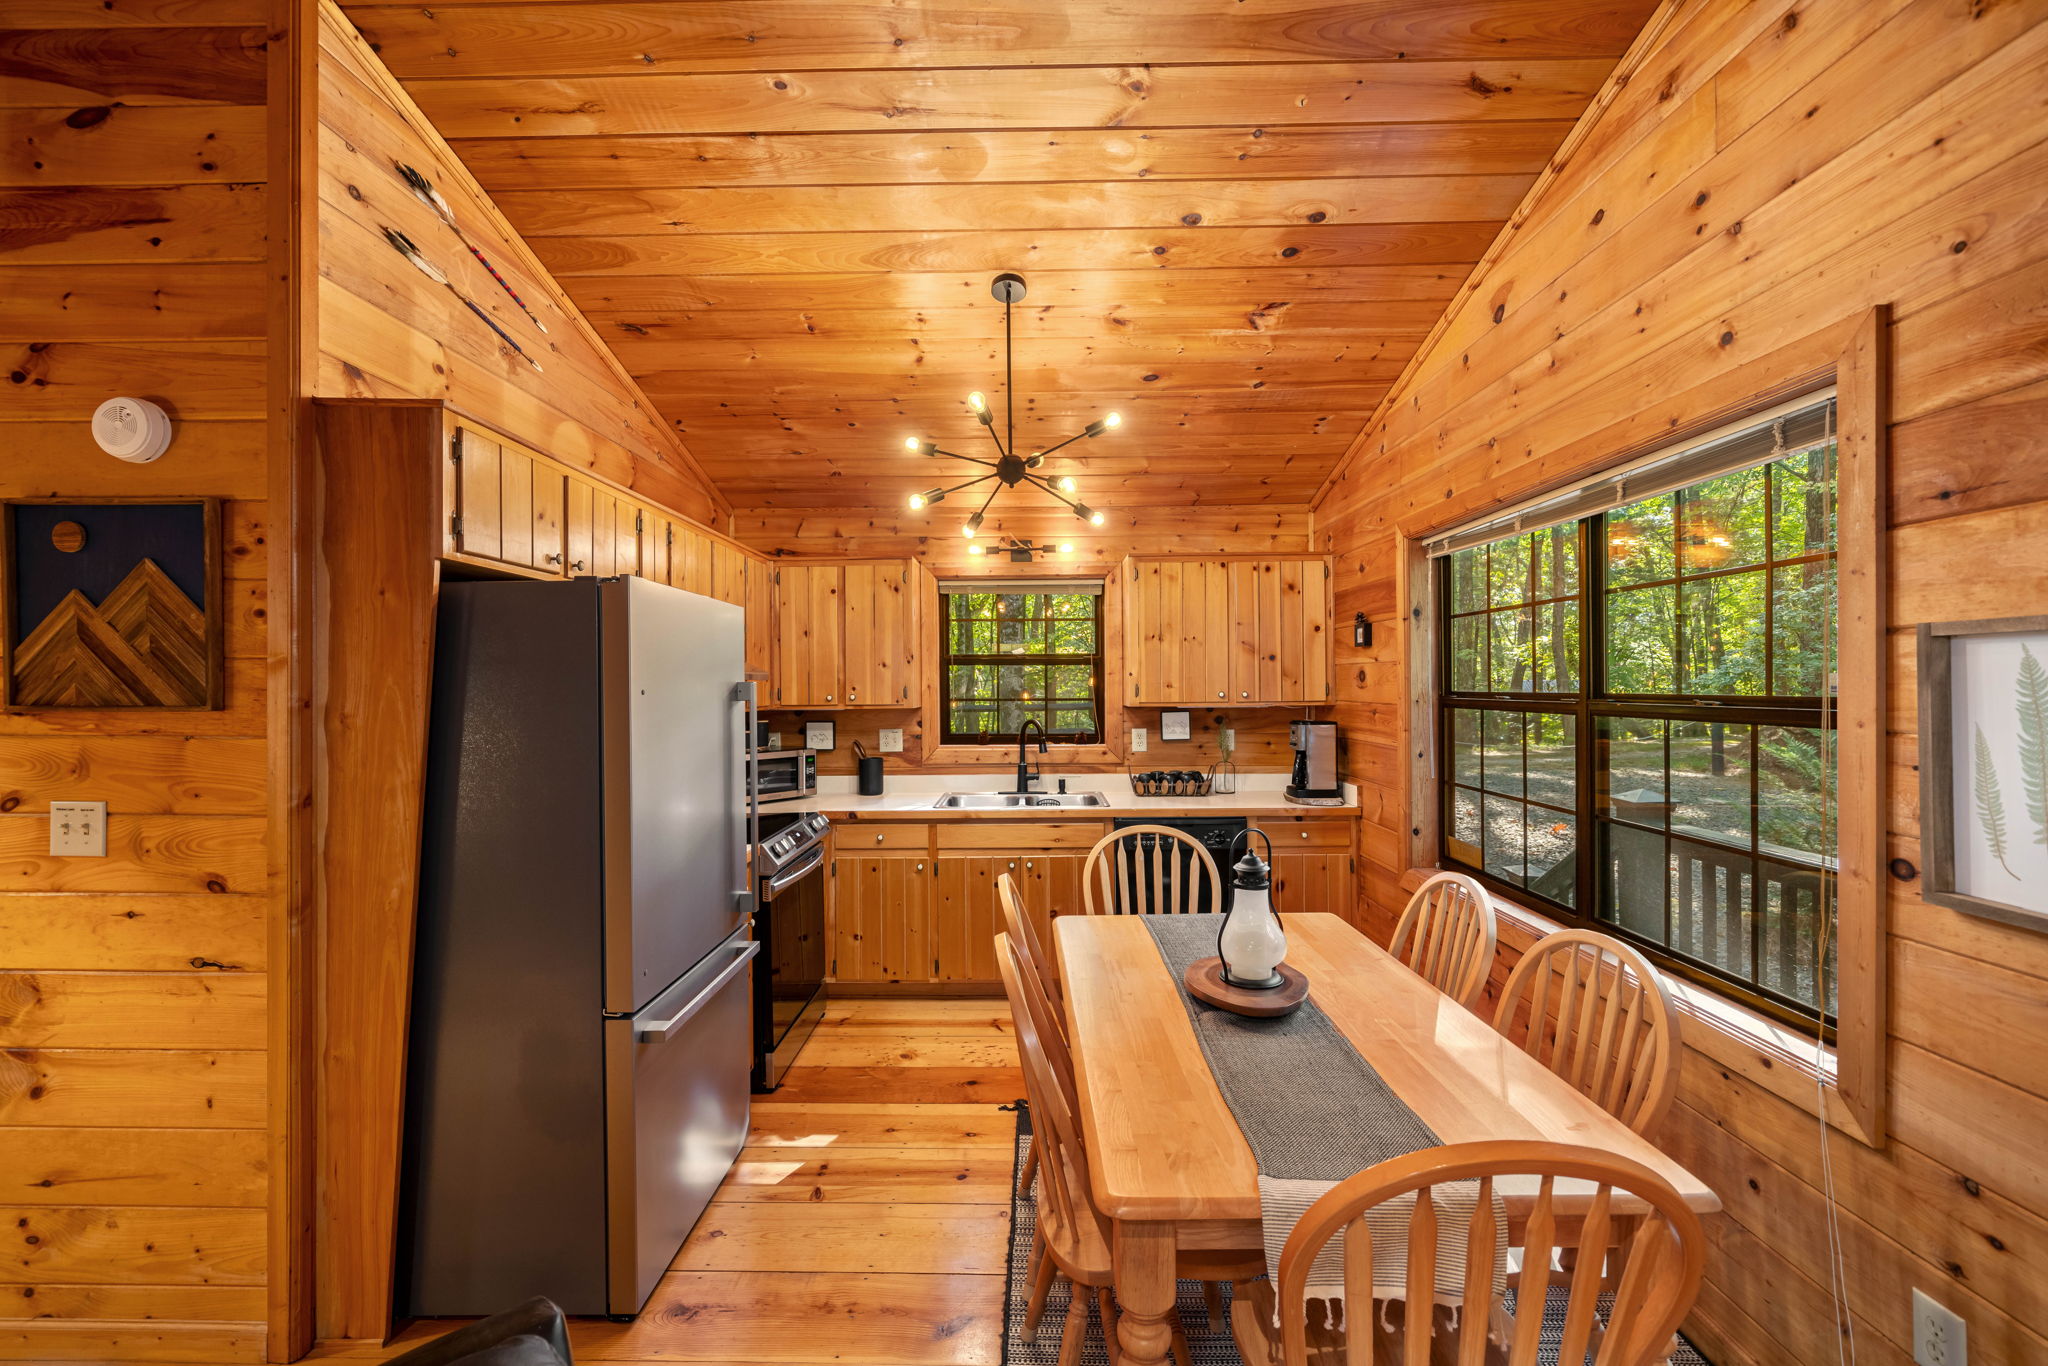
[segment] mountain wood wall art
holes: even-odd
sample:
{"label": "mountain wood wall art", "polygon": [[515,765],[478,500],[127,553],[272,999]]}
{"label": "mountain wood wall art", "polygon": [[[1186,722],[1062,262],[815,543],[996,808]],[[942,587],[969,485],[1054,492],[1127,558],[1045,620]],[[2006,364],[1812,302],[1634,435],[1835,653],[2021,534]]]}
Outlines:
{"label": "mountain wood wall art", "polygon": [[9,501],[0,517],[0,599],[4,599],[5,705],[10,710],[101,708],[219,709],[225,702],[219,556],[220,500],[106,500],[91,502]]}

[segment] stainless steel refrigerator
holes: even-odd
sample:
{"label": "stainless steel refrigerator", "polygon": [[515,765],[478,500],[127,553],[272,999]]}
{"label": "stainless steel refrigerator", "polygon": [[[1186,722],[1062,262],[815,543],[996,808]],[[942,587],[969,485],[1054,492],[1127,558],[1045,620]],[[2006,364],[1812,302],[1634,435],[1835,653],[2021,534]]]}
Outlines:
{"label": "stainless steel refrigerator", "polygon": [[437,628],[409,1068],[399,1301],[411,1315],[484,1315],[539,1293],[574,1314],[630,1315],[641,1308],[738,1153],[748,1125],[751,1046],[746,771],[751,726],[741,608],[636,578],[558,582],[454,582],[443,586]]}

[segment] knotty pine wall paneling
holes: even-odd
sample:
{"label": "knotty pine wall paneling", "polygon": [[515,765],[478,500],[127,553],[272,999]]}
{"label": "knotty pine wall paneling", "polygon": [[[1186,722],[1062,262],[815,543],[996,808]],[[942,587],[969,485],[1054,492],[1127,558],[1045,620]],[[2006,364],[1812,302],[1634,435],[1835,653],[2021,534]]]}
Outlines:
{"label": "knotty pine wall paneling", "polygon": [[[1411,832],[1429,823],[1408,796],[1410,765],[1428,759],[1407,729],[1406,541],[1585,474],[1832,364],[1853,321],[1890,304],[1889,727],[1889,1143],[1877,1149],[1828,1131],[1858,1359],[1899,1366],[1912,1361],[1910,1288],[1921,1287],[1965,1317],[1974,1364],[2048,1361],[2048,1187],[2037,1158],[2048,1107],[2048,937],[1930,906],[1920,898],[1912,629],[1920,621],[2048,611],[2048,123],[2048,7],[1950,0],[1815,0],[1747,6],[1677,1],[1658,14],[1626,84],[1611,88],[1354,445],[1315,508],[1316,545],[1336,555],[1338,620],[1364,610],[1377,628],[1369,651],[1339,632],[1336,715],[1346,730],[1349,776],[1366,788],[1360,918],[1384,935],[1400,909]],[[1686,1329],[1721,1366],[1832,1363],[1841,1339],[1830,1299],[1820,1125],[1811,1112],[1812,1080],[1690,1020],[1678,1105],[1654,1137],[1723,1192],[1704,1292]],[[1524,946],[1508,934],[1501,969]]]}
{"label": "knotty pine wall paneling", "polygon": [[[320,225],[319,352],[315,389],[323,397],[437,398],[513,434],[521,441],[707,526],[723,531],[728,508],[685,448],[401,87],[337,7],[320,6],[318,196]],[[465,238],[487,256],[547,329],[544,334],[432,210],[413,196],[394,168],[398,162],[417,167],[446,199]],[[542,367],[537,372],[510,351],[452,291],[423,275],[386,241],[383,228],[396,228]]]}
{"label": "knotty pine wall paneling", "polygon": [[[254,1361],[291,1352],[284,1302],[297,1270],[281,1204],[294,1186],[278,1169],[296,1135],[272,1085],[289,1010],[283,825],[289,790],[283,660],[291,614],[276,594],[287,553],[289,441],[281,442],[275,364],[288,320],[268,307],[267,272],[288,270],[289,226],[273,217],[272,166],[290,163],[266,133],[279,10],[248,0],[196,0],[126,15],[92,3],[35,5],[0,32],[0,345],[8,378],[0,393],[0,496],[221,496],[228,706],[216,712],[33,710],[0,716],[0,1167],[8,1176],[0,1210],[12,1235],[0,1278],[0,1359]],[[150,466],[123,465],[97,450],[87,426],[94,407],[119,392],[160,401],[178,422],[170,452]],[[50,801],[106,799],[110,853],[100,860],[47,856]]]}

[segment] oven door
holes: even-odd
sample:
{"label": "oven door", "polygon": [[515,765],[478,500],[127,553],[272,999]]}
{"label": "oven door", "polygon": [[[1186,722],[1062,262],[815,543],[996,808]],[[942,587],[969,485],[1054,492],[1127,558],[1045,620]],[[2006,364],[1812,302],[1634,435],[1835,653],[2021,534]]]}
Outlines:
{"label": "oven door", "polygon": [[754,928],[764,950],[756,961],[754,1003],[756,1034],[755,1090],[768,1091],[779,1085],[784,1073],[822,1016],[825,1002],[825,858],[822,844],[797,864],[763,881]]}

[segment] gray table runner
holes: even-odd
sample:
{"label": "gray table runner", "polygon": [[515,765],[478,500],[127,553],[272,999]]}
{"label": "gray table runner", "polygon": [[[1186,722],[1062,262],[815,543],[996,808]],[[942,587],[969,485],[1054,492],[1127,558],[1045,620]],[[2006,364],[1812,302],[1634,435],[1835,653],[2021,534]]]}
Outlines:
{"label": "gray table runner", "polygon": [[[1330,1186],[1382,1161],[1441,1144],[1439,1137],[1407,1106],[1329,1018],[1311,996],[1295,1013],[1275,1019],[1252,1019],[1206,1005],[1190,995],[1183,984],[1186,968],[1199,959],[1216,956],[1219,918],[1211,915],[1156,915],[1143,918],[1174,981],[1216,1083],[1255,1156],[1268,1272],[1277,1283],[1280,1253],[1298,1220]],[[1438,1302],[1457,1304],[1462,1300],[1469,1223],[1477,1201],[1478,1184],[1470,1182],[1435,1188],[1439,1217],[1436,1280]],[[1373,1236],[1375,1298],[1404,1299],[1410,1196],[1383,1206],[1366,1219]],[[1311,1269],[1308,1295],[1336,1304],[1343,1296],[1342,1237],[1328,1242]],[[1496,1198],[1495,1301],[1505,1286],[1506,1220]]]}

